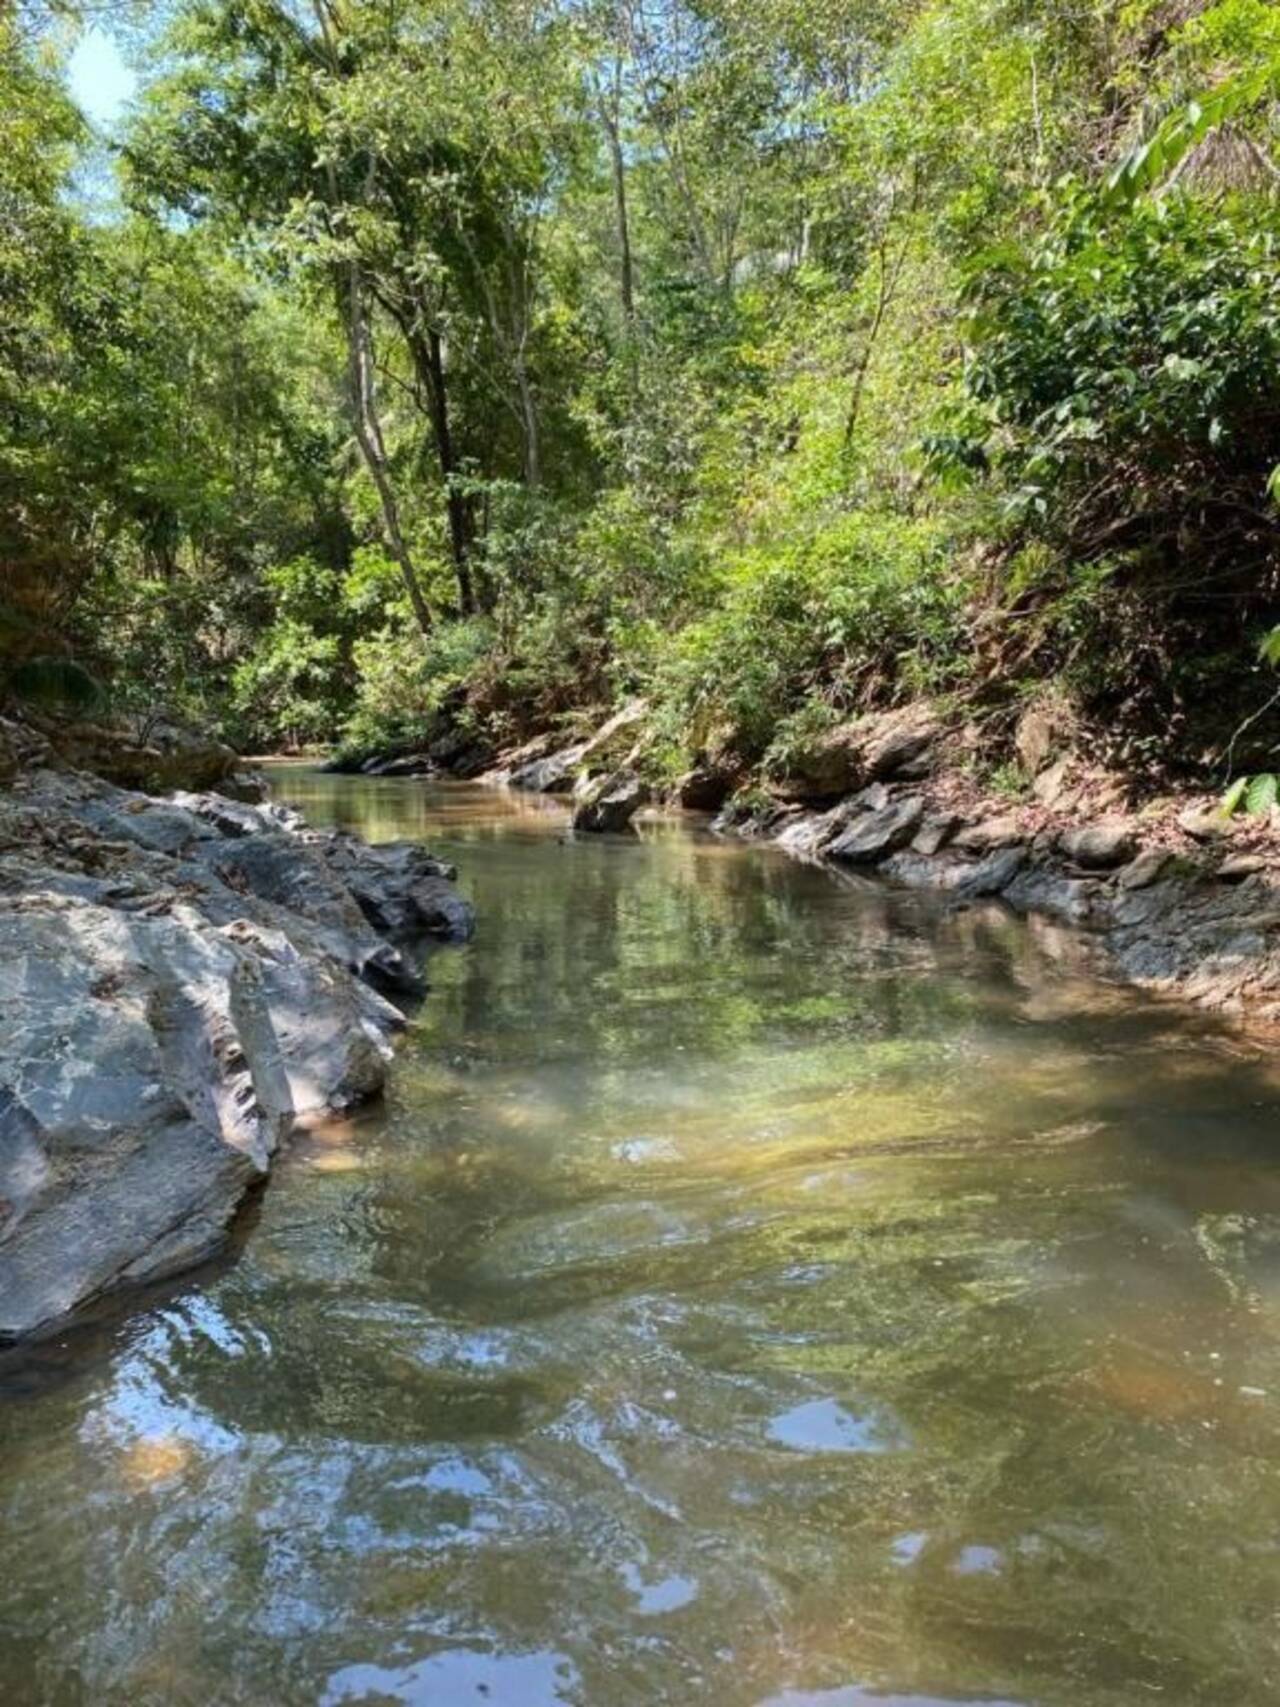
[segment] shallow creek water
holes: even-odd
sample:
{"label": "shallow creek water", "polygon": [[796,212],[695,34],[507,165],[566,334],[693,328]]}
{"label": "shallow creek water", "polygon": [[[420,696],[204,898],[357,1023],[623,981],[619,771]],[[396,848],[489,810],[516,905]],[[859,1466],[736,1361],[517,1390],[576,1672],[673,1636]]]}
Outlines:
{"label": "shallow creek water", "polygon": [[985,908],[960,912],[661,821],[631,839],[568,841],[559,807],[476,787],[276,773],[279,795],[375,839],[413,835],[456,861],[481,921],[474,944],[432,956],[432,993],[405,1039],[385,1107],[295,1142],[226,1261],[0,1364],[0,1703],[420,1703],[435,1707],[926,1707],[961,1701],[992,1707],[1260,1707],[1280,1699],[1280,1080],[1261,1055],[1212,1024],[1090,978],[1074,942]]}

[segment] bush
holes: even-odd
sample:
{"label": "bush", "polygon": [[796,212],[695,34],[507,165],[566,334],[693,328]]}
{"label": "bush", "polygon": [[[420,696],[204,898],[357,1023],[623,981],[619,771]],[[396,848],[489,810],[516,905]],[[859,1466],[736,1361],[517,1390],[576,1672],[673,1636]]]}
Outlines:
{"label": "bush", "polygon": [[785,720],[815,698],[841,710],[938,686],[955,664],[964,581],[949,565],[942,529],[933,521],[859,512],[838,518],[790,550],[750,554],[735,566],[732,585],[718,610],[678,634],[659,674],[659,692],[671,716],[690,730],[693,743],[710,726],[728,726],[741,757],[754,761],[771,745]]}
{"label": "bush", "polygon": [[1166,605],[1185,603],[1247,616],[1250,604],[1269,597],[1280,560],[1280,518],[1268,500],[1268,481],[1280,457],[1280,246],[1275,227],[1243,196],[1212,204],[1177,194],[1117,207],[1090,193],[1074,190],[1044,238],[1027,250],[988,258],[971,291],[974,347],[967,382],[974,405],[967,441],[1001,478],[1015,530],[1049,541],[1059,553],[1060,587],[1082,566],[1117,561]]}

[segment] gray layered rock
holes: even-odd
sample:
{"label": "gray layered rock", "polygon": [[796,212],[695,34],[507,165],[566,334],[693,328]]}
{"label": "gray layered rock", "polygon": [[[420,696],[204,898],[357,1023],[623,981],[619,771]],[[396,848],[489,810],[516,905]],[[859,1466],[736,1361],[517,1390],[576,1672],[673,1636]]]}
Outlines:
{"label": "gray layered rock", "polygon": [[628,829],[635,814],[648,800],[648,790],[643,781],[632,772],[623,770],[587,784],[579,793],[572,820],[575,830],[591,833],[616,833]]}
{"label": "gray layered rock", "polygon": [[[726,809],[716,827],[740,835],[770,834],[785,850],[805,857],[822,856],[876,867],[878,873],[909,888],[933,890],[960,902],[995,898],[1020,912],[1088,929],[1121,975],[1138,985],[1230,1012],[1280,1023],[1280,863],[1271,847],[1257,842],[1216,862],[1203,848],[1188,854],[1162,845],[1137,852],[1138,823],[1117,820],[1061,829],[1046,826],[1033,836],[1016,814],[984,810],[965,826],[952,808],[876,782],[823,811],[748,807],[744,818]],[[1180,825],[1187,834],[1226,834],[1221,812],[1184,813]]]}
{"label": "gray layered rock", "polygon": [[830,857],[853,863],[874,863],[908,844],[917,832],[924,815],[924,803],[918,798],[912,797],[896,801],[858,817],[845,830],[826,846],[825,851]]}
{"label": "gray layered rock", "polygon": [[158,801],[76,774],[41,772],[19,777],[0,805],[0,1338],[32,1332],[113,1286],[167,1275],[208,1255],[220,1241],[245,1192],[266,1173],[282,1135],[297,1117],[346,1110],[380,1091],[402,1013],[372,986],[408,991],[422,987],[412,965],[387,936],[407,941],[428,932],[457,939],[470,931],[470,911],[432,856],[416,847],[366,849],[350,838],[307,832],[293,814],[203,795]]}
{"label": "gray layered rock", "polygon": [[870,780],[917,774],[929,750],[940,733],[940,722],[926,706],[915,706],[901,710],[872,714],[831,728],[788,755],[785,772],[776,779],[782,793],[793,798],[821,798],[843,793]]}
{"label": "gray layered rock", "polygon": [[552,793],[571,792],[586,749],[586,743],[579,743],[521,765],[510,773],[509,780],[510,786],[526,791]]}
{"label": "gray layered rock", "polygon": [[994,850],[976,864],[961,880],[957,887],[964,896],[974,898],[998,896],[1008,889],[1021,870],[1027,859],[1025,847],[1009,846]]}

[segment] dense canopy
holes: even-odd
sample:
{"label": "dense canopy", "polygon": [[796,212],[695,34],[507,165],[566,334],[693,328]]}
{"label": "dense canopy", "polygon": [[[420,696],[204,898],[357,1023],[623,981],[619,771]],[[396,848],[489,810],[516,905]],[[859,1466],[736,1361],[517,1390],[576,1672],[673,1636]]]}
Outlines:
{"label": "dense canopy", "polygon": [[64,59],[82,21],[68,7],[8,9],[0,18],[0,662],[8,694],[197,718],[247,748],[344,741],[354,749],[414,738],[441,712],[511,740],[572,712],[642,690],[655,708],[651,765],[669,772],[717,748],[753,766],[858,707],[929,694],[978,708],[997,731],[1049,679],[1129,750],[1206,764],[1273,690],[1257,646],[1280,617],[1279,10],[1261,0],[551,0],[176,0],[132,10],[125,46],[141,68],[140,96],[104,139],[66,94]]}

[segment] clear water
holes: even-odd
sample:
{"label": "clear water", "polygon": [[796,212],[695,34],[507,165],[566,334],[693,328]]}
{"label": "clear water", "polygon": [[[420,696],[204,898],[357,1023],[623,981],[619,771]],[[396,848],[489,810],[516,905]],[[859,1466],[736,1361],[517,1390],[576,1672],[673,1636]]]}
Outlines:
{"label": "clear water", "polygon": [[433,993],[405,1041],[385,1110],[297,1141],[226,1262],[0,1365],[0,1701],[7,1703],[425,1703],[432,1707],[925,1707],[957,1701],[1030,1707],[1270,1707],[1280,1695],[1280,1084],[1266,1057],[1209,1024],[1092,980],[1075,941],[983,909],[958,913],[660,822],[636,839],[566,843],[559,809],[483,790],[280,774],[281,795],[375,837],[417,835],[458,861],[481,918],[474,945],[432,958]]}

